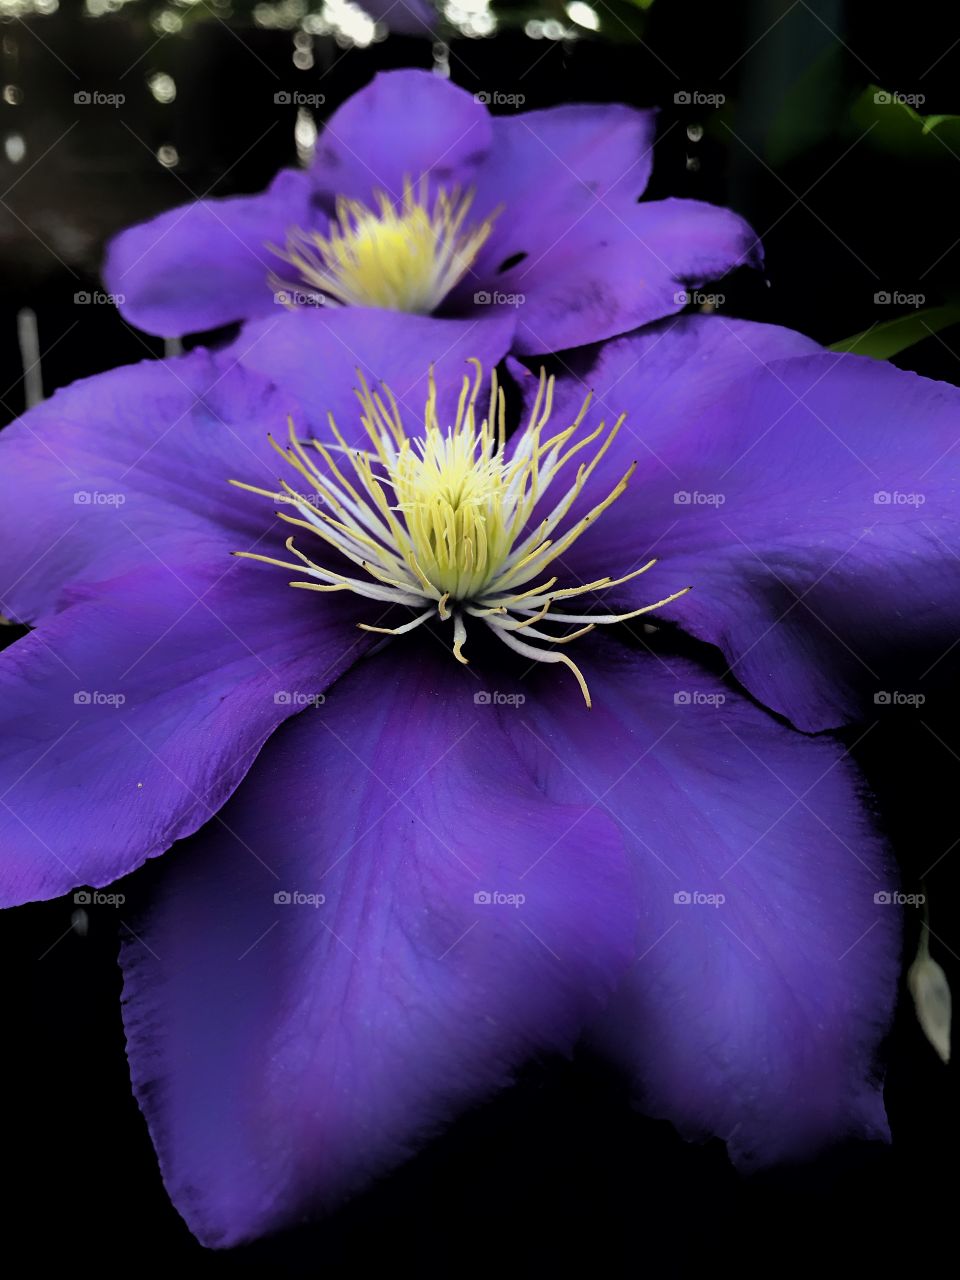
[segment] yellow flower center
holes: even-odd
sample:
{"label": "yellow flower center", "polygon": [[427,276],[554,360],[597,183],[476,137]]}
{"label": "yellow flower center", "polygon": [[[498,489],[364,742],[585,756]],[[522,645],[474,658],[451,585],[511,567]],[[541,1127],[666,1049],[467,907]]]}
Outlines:
{"label": "yellow flower center", "polygon": [[[651,569],[655,559],[626,575],[558,589],[549,569],[625,490],[635,463],[597,504],[561,531],[565,519],[620,430],[623,415],[607,430],[603,422],[589,434],[580,430],[592,397],[588,395],[572,424],[548,437],[554,383],[541,371],[537,397],[525,428],[507,449],[504,395],[492,373],[487,414],[478,422],[477,402],[484,374],[479,362],[474,360],[474,378],[464,378],[453,425],[441,426],[432,370],[421,435],[411,438],[406,434],[396,400],[388,388],[373,392],[362,378],[357,394],[370,449],[349,448],[331,417],[332,443],[299,439],[291,419],[287,448],[270,439],[277,452],[310,486],[305,495],[283,480],[278,492],[234,481],[230,483],[296,509],[296,516],[279,510],[278,517],[330,545],[361,571],[358,577],[325,568],[286,539],[295,563],[248,552],[234,554],[297,571],[311,580],[290,582],[290,586],[322,592],[345,591],[417,611],[411,620],[392,628],[358,624],[362,629],[390,635],[405,634],[433,618],[453,624],[452,650],[461,663],[468,619],[481,622],[511,649],[538,661],[565,663],[575,674],[588,707],[591,697],[577,664],[556,649],[600,625],[614,624],[649,612],[680,597],[689,587],[641,608],[622,614],[579,614],[556,609],[559,602],[624,583]],[[556,635],[540,629],[539,625],[579,624],[573,632]],[[599,440],[596,450],[569,475],[568,463]],[[550,488],[559,494],[535,516]]]}
{"label": "yellow flower center", "polygon": [[[341,304],[430,315],[470,269],[491,231],[496,212],[475,226],[466,225],[474,193],[438,189],[431,208],[426,177],[415,186],[409,178],[405,179],[402,201],[398,204],[382,191],[374,192],[374,208],[341,197],[337,201],[337,218],[326,235],[295,229],[288,233],[286,248],[267,247],[298,270],[300,280],[314,290]],[[292,288],[277,277],[270,282],[283,291]]]}

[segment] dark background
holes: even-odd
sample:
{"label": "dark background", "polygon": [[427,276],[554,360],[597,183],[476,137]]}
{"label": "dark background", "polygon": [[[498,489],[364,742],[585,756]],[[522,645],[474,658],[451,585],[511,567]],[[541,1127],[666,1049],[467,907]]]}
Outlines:
{"label": "dark background", "polygon": [[[959,1131],[955,1071],[941,1064],[917,1027],[906,992],[885,1051],[893,1147],[858,1144],[826,1155],[815,1165],[744,1181],[732,1172],[720,1143],[688,1148],[667,1126],[634,1113],[622,1080],[585,1054],[530,1064],[515,1089],[467,1116],[414,1161],[324,1222],[224,1255],[197,1246],[167,1199],[127,1076],[119,1008],[118,919],[113,907],[90,908],[87,935],[71,929],[72,902],[58,901],[7,912],[0,923],[4,1045],[2,1241],[45,1267],[62,1251],[72,1264],[117,1272],[185,1262],[204,1274],[311,1274],[397,1265],[445,1275],[472,1263],[508,1271],[588,1260],[601,1273],[634,1274],[656,1264],[689,1265],[699,1256],[732,1268],[753,1255],[777,1266],[810,1244],[828,1259],[849,1254],[860,1266],[901,1253],[921,1267],[956,1213],[952,1166]],[[821,2],[701,4],[656,0],[648,13],[598,4],[608,39],[532,40],[510,22],[494,39],[452,42],[451,77],[469,90],[525,94],[527,110],[567,100],[617,100],[663,108],[651,196],[689,195],[731,205],[747,217],[766,243],[767,277],[730,278],[721,285],[726,313],[793,326],[829,344],[910,309],[875,305],[875,292],[923,293],[928,307],[960,299],[960,224],[955,213],[960,154],[951,134],[891,147],[881,127],[868,131],[852,105],[868,85],[924,96],[922,114],[960,112],[960,17],[955,8]],[[45,392],[76,378],[164,351],[162,342],[131,330],[109,305],[76,305],[74,294],[95,289],[104,241],[121,226],[198,195],[257,191],[294,155],[294,108],[274,104],[277,91],[323,92],[320,120],[381,68],[432,64],[430,42],[394,37],[361,51],[316,38],[312,70],[294,68],[292,35],[213,20],[159,41],[144,4],[92,22],[74,2],[52,16],[0,21],[2,81],[20,90],[0,105],[0,139],[21,136],[27,152],[19,164],[0,157],[0,245],[4,290],[0,318],[0,421],[22,412],[24,391],[15,317],[27,305],[37,314]],[[856,750],[902,864],[905,890],[929,895],[933,953],[960,991],[956,795],[960,742],[956,698],[944,686],[919,710],[877,708],[877,724]],[[960,327],[927,338],[895,359],[902,366],[958,384]],[[122,884],[130,917],[150,896],[149,866]],[[156,70],[175,77],[176,102],[160,105],[145,86]],[[74,105],[80,89],[125,93],[123,108]],[[725,95],[718,109],[674,102],[683,91]],[[906,919],[905,957],[913,956],[921,926],[915,912]],[[178,166],[164,169],[154,155],[162,144],[177,147]]]}

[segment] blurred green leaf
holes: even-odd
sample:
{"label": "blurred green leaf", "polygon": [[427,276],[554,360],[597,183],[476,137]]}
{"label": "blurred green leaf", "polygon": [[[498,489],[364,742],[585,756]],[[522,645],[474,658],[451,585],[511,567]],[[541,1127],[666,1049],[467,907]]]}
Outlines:
{"label": "blurred green leaf", "polygon": [[889,359],[919,342],[960,321],[960,305],[948,305],[922,310],[879,324],[848,338],[830,345],[829,350],[840,352],[850,352],[879,359]]}
{"label": "blurred green leaf", "polygon": [[960,115],[920,115],[910,100],[918,95],[903,95],[871,85],[863,93],[854,105],[853,118],[858,127],[868,132],[871,145],[910,159],[934,158],[942,160],[952,155],[960,160]]}

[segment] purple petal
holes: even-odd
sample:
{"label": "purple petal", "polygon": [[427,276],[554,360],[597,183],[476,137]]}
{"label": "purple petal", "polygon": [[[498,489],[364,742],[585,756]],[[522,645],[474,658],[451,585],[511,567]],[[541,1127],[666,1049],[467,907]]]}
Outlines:
{"label": "purple petal", "polygon": [[0,842],[4,850],[2,906],[54,897],[82,884],[101,886],[127,873],[212,817],[244,776],[264,741],[279,723],[302,708],[306,697],[321,691],[369,645],[354,625],[358,611],[336,602],[319,604],[286,586],[287,575],[225,558],[225,570],[168,569],[152,558],[129,578],[76,594],[76,602],[0,654]]}
{"label": "purple petal", "polygon": [[[620,574],[653,553],[661,558],[656,570],[633,581],[624,598],[651,600],[691,584],[690,592],[662,613],[723,650],[736,676],[753,694],[805,730],[817,731],[859,716],[886,694],[918,695],[957,639],[960,540],[955,516],[960,390],[865,358],[824,354],[761,365],[791,340],[780,331],[757,331],[714,318],[694,327],[625,340],[607,353],[590,377],[606,406],[614,401],[629,412],[632,424],[606,458],[599,489],[637,457],[640,465],[625,494],[567,560],[575,575]],[[576,400],[582,388],[571,384],[565,394]]]}
{"label": "purple petal", "polygon": [[438,24],[438,13],[427,0],[362,0],[360,7],[376,21],[383,22],[392,33],[432,38]]}
{"label": "purple petal", "polygon": [[209,330],[235,321],[276,312],[271,272],[283,278],[290,268],[265,246],[284,245],[288,228],[311,226],[317,217],[311,208],[311,183],[308,174],[287,169],[280,172],[265,192],[255,195],[195,201],[121,232],[110,244],[103,275],[108,290],[118,296],[121,312],[133,324],[148,332],[169,337]]}
{"label": "purple petal", "polygon": [[531,697],[523,710],[530,733],[530,758],[547,793],[596,804],[619,824],[631,849],[642,917],[634,965],[616,1000],[596,1023],[596,1036],[632,1073],[644,1111],[670,1120],[689,1138],[720,1136],[744,1169],[802,1157],[845,1137],[882,1138],[888,1133],[874,1055],[892,1016],[898,977],[899,911],[887,903],[896,884],[859,800],[859,779],[839,746],[828,739],[808,739],[781,725],[691,664],[631,655],[608,644],[581,661],[595,704],[587,714],[570,697]]}
{"label": "purple petal", "polygon": [[575,105],[492,118],[493,148],[476,177],[475,211],[486,214],[503,204],[506,210],[497,226],[496,251],[486,250],[483,261],[493,267],[513,252],[537,246],[541,253],[553,236],[548,233],[556,225],[565,227],[601,199],[623,209],[635,203],[645,190],[652,170],[656,111],[640,111],[621,105]]}
{"label": "purple petal", "polygon": [[691,289],[722,276],[738,265],[759,265],[759,243],[747,223],[732,211],[701,202],[673,199],[632,205],[622,210],[600,199],[575,220],[559,211],[544,219],[538,241],[528,258],[498,278],[497,288],[504,293],[522,295],[514,350],[531,355],[571,348],[620,334],[681,310],[686,305]]}
{"label": "purple petal", "polygon": [[369,85],[346,101],[328,120],[318,141],[312,174],[318,191],[331,198],[341,195],[368,203],[372,191],[381,190],[393,196],[401,196],[405,177],[414,180],[428,173],[437,184],[469,186],[477,166],[491,146],[492,134],[488,112],[472,95],[430,72],[412,69],[377,74]]}
{"label": "purple petal", "polygon": [[288,414],[298,412],[294,402],[228,359],[200,351],[170,362],[146,362],[77,382],[27,413],[0,433],[0,539],[3,567],[0,577],[0,611],[19,620],[34,621],[56,608],[64,587],[78,578],[91,582],[141,564],[198,562],[204,551],[210,563],[223,566],[230,551],[249,547],[270,523],[265,503],[228,485],[232,477],[273,489],[281,465],[267,440],[268,431],[283,435]]}
{"label": "purple petal", "polygon": [[[579,583],[633,571],[656,554],[660,561],[653,571],[601,597],[607,607],[638,608],[689,584],[678,579],[664,543],[678,526],[681,510],[673,500],[680,478],[667,459],[684,446],[691,424],[712,423],[713,407],[732,385],[749,378],[760,362],[821,352],[820,346],[803,335],[781,327],[688,314],[646,328],[643,332],[568,353],[556,387],[552,422],[571,422],[576,418],[588,393],[592,399],[585,427],[596,427],[602,420],[609,428],[626,413],[619,433],[561,528],[574,525],[611,492],[632,465],[637,467],[625,493],[586,530],[564,556],[560,571]],[[528,414],[536,394],[537,378],[518,361],[509,361],[510,371],[521,385]]]}
{"label": "purple petal", "polygon": [[[618,442],[602,462],[590,487],[600,490],[612,487],[633,459],[644,477],[655,464],[666,471],[660,457],[672,448],[683,448],[691,424],[709,417],[711,406],[733,385],[740,384],[763,364],[799,356],[820,354],[824,348],[810,338],[787,328],[722,317],[689,314],[661,321],[637,333],[568,353],[557,379],[553,411],[557,421],[575,418],[588,393],[592,404],[589,421],[603,419],[608,425],[626,414]],[[624,499],[610,509],[578,545],[591,564],[604,555],[622,556],[621,540],[636,523],[637,512]],[[520,384],[528,407],[534,400],[538,378],[516,360],[509,361],[510,371]],[[592,492],[575,510],[585,512],[597,501]]]}
{"label": "purple petal", "polygon": [[348,437],[360,429],[358,405],[352,389],[358,385],[357,370],[371,382],[385,382],[397,398],[411,431],[422,422],[430,366],[435,368],[441,414],[454,414],[463,376],[471,372],[465,361],[478,358],[486,371],[496,365],[509,350],[515,322],[513,315],[477,315],[464,321],[357,308],[302,308],[285,313],[280,320],[262,321],[247,327],[233,351],[243,366],[271,378],[286,391],[295,395],[316,430],[325,432],[329,413]]}
{"label": "purple petal", "polygon": [[[429,642],[423,651],[396,643],[331,689],[325,705],[298,718],[275,737],[218,825],[168,863],[156,902],[124,949],[126,1038],[134,1085],[157,1148],[167,1189],[193,1231],[207,1244],[226,1246],[298,1221],[402,1159],[452,1114],[510,1081],[513,1068],[536,1050],[565,1050],[626,969],[636,923],[626,862],[613,824],[594,802],[571,804],[544,795],[537,769],[526,764],[528,734],[517,706],[476,706],[477,679]],[[277,900],[277,895],[324,895],[321,905]]]}

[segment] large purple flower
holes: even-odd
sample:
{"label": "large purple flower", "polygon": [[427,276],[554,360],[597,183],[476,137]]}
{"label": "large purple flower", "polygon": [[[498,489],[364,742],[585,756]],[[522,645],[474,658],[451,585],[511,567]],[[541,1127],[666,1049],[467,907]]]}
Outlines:
{"label": "large purple flower", "polygon": [[725,209],[682,198],[640,203],[652,168],[655,113],[617,106],[573,106],[491,117],[484,101],[425,71],[407,70],[381,74],[335,112],[324,127],[310,172],[284,170],[262,195],[198,201],[123,232],[110,247],[104,275],[111,290],[125,299],[122,309],[133,324],[168,337],[250,319],[270,330],[286,310],[308,313],[301,326],[336,322],[330,311],[341,305],[467,318],[475,325],[496,325],[507,350],[539,354],[602,340],[683,309],[685,284],[697,284],[759,258],[758,242],[742,219]]}
{"label": "large purple flower", "polygon": [[[11,904],[111,882],[195,832],[168,856],[156,899],[122,950],[130,1068],[172,1198],[202,1241],[228,1246],[327,1206],[404,1156],[453,1114],[499,1086],[536,1049],[566,1050],[584,1032],[626,1066],[645,1108],[692,1136],[719,1135],[744,1169],[803,1155],[842,1136],[886,1134],[875,1055],[895,998],[899,926],[887,900],[893,874],[862,803],[858,777],[837,741],[797,732],[700,666],[613,619],[654,605],[724,651],[746,688],[808,729],[841,724],[858,710],[852,655],[940,641],[957,626],[955,483],[960,391],[854,357],[829,355],[787,330],[685,317],[591,355],[550,390],[531,373],[531,411],[505,443],[462,351],[436,364],[429,327],[401,353],[361,359],[360,405],[350,405],[356,355],[327,330],[309,368],[312,405],[330,404],[335,421],[306,432],[297,424],[318,416],[225,353],[121,369],[61,391],[0,435],[3,612],[36,628],[0,656],[4,719],[0,776],[4,900]],[[582,416],[583,377],[598,394]]]}

